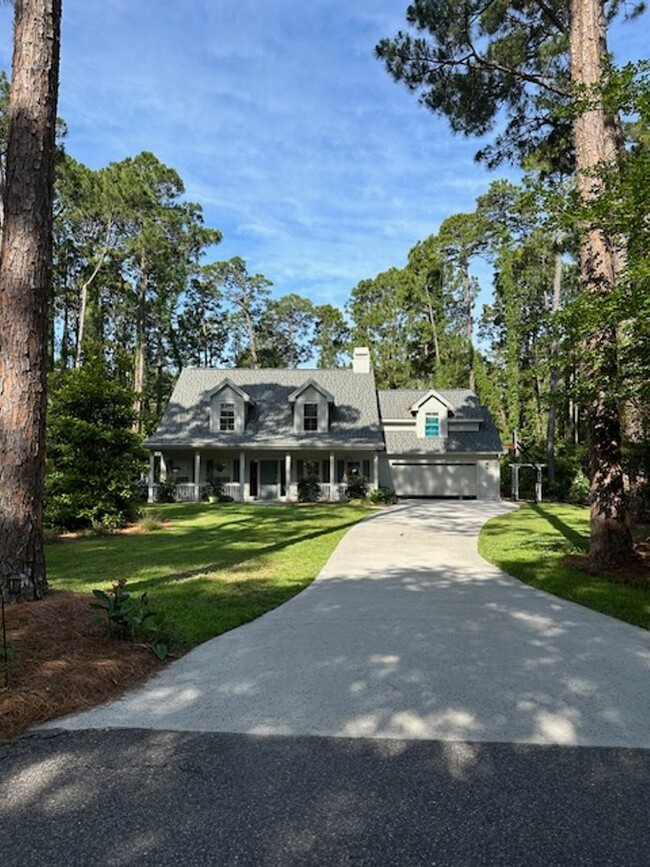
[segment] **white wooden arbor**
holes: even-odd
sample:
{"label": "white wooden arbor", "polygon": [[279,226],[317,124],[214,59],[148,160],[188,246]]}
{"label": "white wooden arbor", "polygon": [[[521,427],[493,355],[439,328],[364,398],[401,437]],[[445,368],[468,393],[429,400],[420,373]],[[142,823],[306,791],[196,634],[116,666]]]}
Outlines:
{"label": "white wooden arbor", "polygon": [[511,477],[511,488],[513,501],[519,501],[519,474],[521,468],[530,468],[536,470],[535,491],[535,503],[540,503],[542,500],[542,471],[546,464],[523,463],[510,463]]}
{"label": "white wooden arbor", "polygon": [[[519,501],[519,477],[521,468],[532,468],[535,472],[535,493],[534,500],[536,504],[542,502],[542,471],[546,464],[536,463],[531,460],[529,463],[514,463],[510,464],[511,476],[511,491],[513,501]],[[509,449],[511,446],[518,457],[523,453],[530,461],[531,457],[527,450],[518,440],[516,429],[513,433],[513,439],[512,444],[508,444]]]}

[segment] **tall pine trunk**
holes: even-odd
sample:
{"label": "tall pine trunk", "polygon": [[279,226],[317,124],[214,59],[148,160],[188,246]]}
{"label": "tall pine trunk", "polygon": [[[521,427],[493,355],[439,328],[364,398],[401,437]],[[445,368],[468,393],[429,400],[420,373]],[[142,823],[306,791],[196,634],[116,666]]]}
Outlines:
{"label": "tall pine trunk", "polygon": [[469,274],[469,263],[466,261],[462,263],[462,273],[463,295],[465,310],[465,338],[467,343],[468,361],[468,387],[470,391],[475,392],[476,390],[474,363],[473,330],[473,299],[470,275]]}
{"label": "tall pine trunk", "polygon": [[[598,566],[620,566],[634,557],[634,553],[628,518],[621,459],[621,425],[616,393],[617,367],[617,336],[615,324],[596,326],[586,340],[587,370],[591,392],[587,412],[592,480],[590,499],[591,517],[590,559]],[[600,184],[593,169],[613,164],[617,156],[619,140],[616,118],[609,115],[595,92],[593,98],[574,120],[574,137],[578,188],[584,201],[588,202],[598,195]],[[602,85],[606,56],[606,23],[601,0],[571,0],[571,25],[570,34],[571,76],[574,84],[596,90]],[[614,290],[616,278],[616,252],[613,240],[597,228],[584,227],[580,242],[580,274],[583,291],[604,302]]]}
{"label": "tall pine trunk", "polygon": [[[556,475],[556,439],[557,417],[557,399],[559,387],[560,370],[558,359],[558,341],[557,336],[553,336],[549,352],[551,365],[550,380],[549,411],[547,425],[547,449],[548,481],[554,483]],[[552,291],[551,311],[553,318],[553,328],[557,327],[555,319],[561,308],[562,284],[563,270],[562,253],[563,233],[558,230],[554,243],[554,271]]]}
{"label": "tall pine trunk", "polygon": [[147,279],[146,262],[142,260],[138,281],[138,290],[136,316],[136,340],[134,362],[134,431],[140,433],[143,428],[144,407],[146,380],[146,319],[147,315],[146,302]]}
{"label": "tall pine trunk", "polygon": [[25,601],[43,597],[47,590],[42,534],[45,445],[46,375],[48,324],[47,309],[51,276],[53,176],[60,37],[61,0],[14,0],[14,44],[9,111],[9,125],[0,274],[0,587],[9,601]]}
{"label": "tall pine trunk", "polygon": [[241,308],[244,316],[249,342],[249,347],[251,358],[251,368],[259,368],[259,363],[257,351],[257,344],[255,330],[247,299],[245,297],[241,304]]}

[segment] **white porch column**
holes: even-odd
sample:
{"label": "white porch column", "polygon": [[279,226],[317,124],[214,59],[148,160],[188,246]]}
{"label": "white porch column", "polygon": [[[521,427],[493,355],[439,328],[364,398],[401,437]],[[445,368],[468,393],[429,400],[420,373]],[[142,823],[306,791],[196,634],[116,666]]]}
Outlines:
{"label": "white porch column", "polygon": [[336,466],[334,452],[330,452],[329,458],[330,472],[330,501],[339,500],[338,493],[334,496],[335,488],[338,492],[337,482],[335,476]]}
{"label": "white porch column", "polygon": [[285,499],[287,502],[291,500],[291,480],[292,462],[291,455],[288,451],[285,456],[285,468],[286,486],[286,490]]}
{"label": "white porch column", "polygon": [[379,453],[375,451],[373,462],[373,485],[376,490],[379,486]]}
{"label": "white porch column", "polygon": [[194,456],[194,475],[195,497],[196,502],[200,502],[200,482],[201,460],[201,452],[197,450]]}
{"label": "white porch column", "polygon": [[167,477],[167,465],[164,453],[160,451],[160,478],[161,482],[167,482],[168,478]]}
{"label": "white porch column", "polygon": [[155,481],[154,471],[155,463],[155,455],[153,451],[150,451],[149,456],[148,490],[148,502],[152,504],[155,500],[155,491],[154,487]]}
{"label": "white porch column", "polygon": [[242,501],[247,501],[250,497],[250,486],[246,479],[246,460],[245,453],[242,449],[240,452],[240,485]]}

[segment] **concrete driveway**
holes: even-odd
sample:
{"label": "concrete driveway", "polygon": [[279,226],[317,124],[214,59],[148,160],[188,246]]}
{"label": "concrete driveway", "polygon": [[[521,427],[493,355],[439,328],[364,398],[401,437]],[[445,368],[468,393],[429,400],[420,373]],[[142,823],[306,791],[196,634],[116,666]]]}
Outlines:
{"label": "concrete driveway", "polygon": [[363,738],[639,747],[650,747],[647,713],[650,651],[647,632],[527,587],[486,563],[476,552],[476,539],[482,523],[510,507],[496,502],[408,502],[372,516],[348,532],[313,585],[288,603],[245,626],[207,642],[171,665],[142,687],[105,706],[51,723],[52,728],[126,728]]}

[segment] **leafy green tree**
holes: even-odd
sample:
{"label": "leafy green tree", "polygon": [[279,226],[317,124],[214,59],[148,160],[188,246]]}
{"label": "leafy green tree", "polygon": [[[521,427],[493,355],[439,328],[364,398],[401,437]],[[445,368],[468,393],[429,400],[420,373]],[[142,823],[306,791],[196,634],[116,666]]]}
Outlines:
{"label": "leafy green tree", "polygon": [[479,289],[478,282],[470,273],[471,261],[485,252],[487,225],[480,211],[473,213],[456,214],[448,218],[442,223],[438,235],[438,245],[444,260],[444,264],[451,272],[448,279],[459,287],[467,355],[467,382],[470,390],[475,391],[474,352],[474,306]]}
{"label": "leafy green tree", "polygon": [[125,240],[122,260],[124,277],[131,290],[126,312],[134,321],[134,361],[133,386],[137,429],[142,430],[146,426],[147,404],[147,354],[151,347],[149,333],[153,323],[160,334],[170,335],[174,311],[192,273],[196,271],[200,257],[205,248],[220,241],[221,232],[204,227],[201,205],[181,200],[185,188],[177,172],[163,164],[151,153],[144,152],[135,157],[109,167],[114,174],[117,190],[123,201]]}
{"label": "leafy green tree", "polygon": [[275,299],[269,300],[260,318],[259,330],[260,334],[259,359],[261,366],[270,367],[287,367],[294,368],[310,359],[314,350],[313,336],[316,318],[313,304],[306,298],[293,293]]}
{"label": "leafy green tree", "polygon": [[[610,76],[607,54],[607,24],[622,5],[619,0],[548,0],[522,3],[502,0],[485,4],[479,0],[417,0],[407,8],[407,21],[425,36],[401,32],[393,40],[383,39],[376,49],[393,78],[420,92],[420,99],[428,108],[447,117],[454,131],[472,135],[491,131],[501,110],[507,114],[506,131],[495,141],[495,160],[505,157],[520,159],[536,151],[549,132],[561,138],[570,121],[578,193],[584,205],[598,198],[598,172],[614,165],[622,144],[618,114],[605,99]],[[635,556],[628,524],[621,460],[621,439],[618,397],[611,385],[617,378],[617,324],[600,320],[585,339],[585,356],[590,394],[587,409],[592,480],[590,558],[598,565],[621,565]],[[580,275],[583,292],[605,309],[616,287],[617,253],[622,241],[608,236],[602,225],[580,224]]]}
{"label": "leafy green tree", "polygon": [[[105,315],[102,308],[101,287],[111,280],[113,291],[117,288],[113,282],[109,259],[119,257],[124,241],[122,200],[114,183],[114,173],[109,169],[94,171],[65,154],[59,162],[56,173],[55,242],[55,303],[63,318],[61,355],[63,367],[67,366],[69,353],[74,353],[74,365],[79,368],[89,343],[91,353],[102,347]],[[74,348],[71,347],[71,332],[74,332]]]}
{"label": "leafy green tree", "polygon": [[386,388],[404,387],[412,381],[412,366],[408,344],[408,337],[412,332],[413,307],[416,296],[416,281],[412,273],[405,269],[392,268],[371,279],[361,280],[352,291],[348,308],[353,324],[352,334],[355,345],[365,345],[369,347],[375,373],[379,387]]}
{"label": "leafy green tree", "polygon": [[340,309],[329,304],[314,306],[315,326],[313,341],[314,349],[317,355],[317,367],[322,368],[336,368],[342,366],[346,357],[350,355],[350,329]]}
{"label": "leafy green tree", "polygon": [[210,267],[215,283],[220,289],[224,298],[234,310],[231,320],[235,343],[233,355],[237,366],[259,367],[258,343],[261,318],[268,302],[272,282],[260,274],[252,275],[248,273],[245,261],[239,257],[234,257],[230,260],[213,263]]}
{"label": "leafy green tree", "polygon": [[466,342],[465,309],[459,291],[458,273],[449,258],[439,235],[433,235],[413,246],[408,255],[407,271],[414,277],[412,332],[404,337],[408,344],[412,371],[411,386],[434,385],[438,387],[457,387],[468,380],[468,347]]}
{"label": "leafy green tree", "polygon": [[442,363],[441,336],[448,318],[448,310],[445,297],[445,272],[443,258],[437,237],[432,235],[417,244],[409,251],[407,268],[414,275],[422,294],[426,311],[426,320],[419,340],[422,350],[421,355],[424,361],[433,357],[433,376],[435,380]]}
{"label": "leafy green tree", "polygon": [[102,361],[90,359],[83,367],[53,374],[49,402],[48,425],[48,455],[46,520],[51,525],[68,529],[96,526],[118,527],[135,517],[137,510],[136,480],[145,467],[144,456],[139,437],[131,430],[134,416],[131,391],[115,383]]}
{"label": "leafy green tree", "polygon": [[172,331],[173,352],[179,368],[185,364],[209,367],[218,365],[224,361],[226,348],[229,337],[229,323],[228,314],[223,305],[223,294],[219,288],[213,269],[209,265],[200,267],[198,274],[190,281],[184,296],[182,312],[178,315],[177,326]]}

